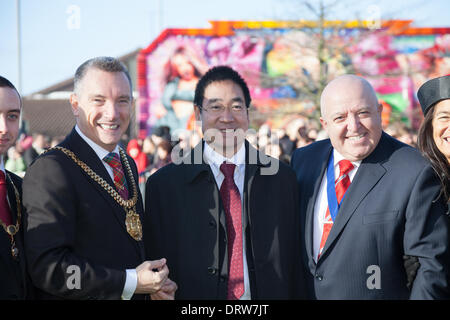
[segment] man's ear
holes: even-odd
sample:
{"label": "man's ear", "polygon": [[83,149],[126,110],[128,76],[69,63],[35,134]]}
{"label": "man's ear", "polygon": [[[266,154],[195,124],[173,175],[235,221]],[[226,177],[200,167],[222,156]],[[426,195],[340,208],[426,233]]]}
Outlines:
{"label": "man's ear", "polygon": [[195,120],[198,121],[202,121],[201,114],[201,108],[199,106],[195,105],[194,106]]}
{"label": "man's ear", "polygon": [[79,104],[78,97],[75,93],[71,93],[69,101],[70,101],[72,111],[75,117],[78,117],[79,113]]}
{"label": "man's ear", "polygon": [[327,121],[321,117],[319,119],[322,126],[325,131],[327,126]]}
{"label": "man's ear", "polygon": [[378,108],[378,113],[381,115],[382,114],[383,106],[381,103],[379,103]]}

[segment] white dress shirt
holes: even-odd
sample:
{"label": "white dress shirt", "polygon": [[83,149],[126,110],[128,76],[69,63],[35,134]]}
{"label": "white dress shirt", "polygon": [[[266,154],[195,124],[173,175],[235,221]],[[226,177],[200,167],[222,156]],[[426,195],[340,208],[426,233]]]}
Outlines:
{"label": "white dress shirt", "polygon": [[[114,177],[113,170],[109,164],[102,159],[109,153],[111,153],[98,145],[84,134],[81,131],[76,124],[75,129],[84,141],[93,149],[95,153],[99,158],[105,167],[112,180],[114,181]],[[137,285],[137,273],[135,269],[126,269],[126,279],[123,291],[121,297],[124,300],[130,300],[135,292]],[[119,148],[117,145],[112,152],[119,154]]]}
{"label": "white dress shirt", "polygon": [[[328,207],[327,190],[327,170],[325,170],[316,200],[314,208],[313,225],[313,257],[316,262],[318,255],[322,236],[326,213]],[[339,178],[340,171],[338,162],[345,158],[334,149],[333,150],[334,163],[335,175],[335,179]],[[351,183],[362,161],[352,162],[354,168],[350,171],[348,175]]]}
{"label": "white dress shirt", "polygon": [[[242,217],[241,221],[244,221],[245,218],[243,206],[244,204],[243,195],[245,172],[245,145],[243,144],[235,155],[229,159],[216,152],[205,142],[204,155],[205,162],[209,164],[215,179],[215,180],[219,190],[225,178],[223,174],[220,170],[220,166],[224,161],[235,164],[236,166],[234,173],[234,181],[239,191],[241,199],[242,209]],[[245,230],[242,229],[243,251],[244,286],[244,292],[240,299],[241,300],[250,300],[251,298],[247,261],[246,256],[246,243]],[[242,227],[245,225],[242,222]]]}

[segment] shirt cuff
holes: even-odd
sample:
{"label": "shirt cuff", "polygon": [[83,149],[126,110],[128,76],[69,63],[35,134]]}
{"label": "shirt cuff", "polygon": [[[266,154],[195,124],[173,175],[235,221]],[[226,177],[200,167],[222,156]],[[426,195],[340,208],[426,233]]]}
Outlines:
{"label": "shirt cuff", "polygon": [[123,291],[122,296],[121,295],[122,300],[130,300],[132,297],[136,289],[137,285],[137,273],[135,269],[127,269],[126,272],[126,279]]}

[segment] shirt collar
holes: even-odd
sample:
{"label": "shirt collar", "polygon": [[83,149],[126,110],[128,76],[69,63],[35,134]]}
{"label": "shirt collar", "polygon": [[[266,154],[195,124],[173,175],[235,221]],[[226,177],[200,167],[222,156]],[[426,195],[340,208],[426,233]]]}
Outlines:
{"label": "shirt collar", "polygon": [[[77,126],[76,124],[75,129],[77,132],[81,137],[94,151],[98,157],[102,160],[106,155],[110,153],[109,151],[103,148],[97,144],[89,138],[79,129],[78,124]],[[114,152],[118,154],[119,154],[119,148],[117,144],[115,148],[113,151]]]}
{"label": "shirt collar", "polygon": [[232,158],[227,158],[222,155],[218,153],[212,148],[210,147],[208,143],[205,143],[204,154],[205,161],[209,164],[214,164],[218,166],[219,166],[225,161],[228,163],[232,163],[238,166],[244,164],[245,162],[245,149],[244,142],[241,146],[237,153],[234,154]]}
{"label": "shirt collar", "polygon": [[[338,165],[339,161],[340,161],[346,158],[340,154],[334,147],[333,149],[334,167],[336,168]],[[360,161],[351,161],[352,165],[353,163],[354,168],[353,170],[358,168],[360,165],[362,161],[363,160],[358,160]]]}
{"label": "shirt collar", "polygon": [[240,172],[245,166],[245,143],[243,143],[237,153],[234,154],[232,158],[227,158],[213,150],[205,141],[204,154],[204,159],[206,163],[210,165],[214,175],[216,177],[221,174],[220,169],[220,165],[224,162],[231,163],[235,164],[238,168],[237,172]]}

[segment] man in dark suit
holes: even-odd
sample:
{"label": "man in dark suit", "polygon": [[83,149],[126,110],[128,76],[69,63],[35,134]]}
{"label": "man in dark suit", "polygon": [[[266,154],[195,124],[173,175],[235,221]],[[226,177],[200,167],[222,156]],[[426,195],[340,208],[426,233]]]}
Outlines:
{"label": "man in dark suit", "polygon": [[21,106],[21,99],[19,93],[11,82],[5,78],[0,76],[0,225],[0,300],[10,299],[14,300],[32,298],[32,287],[26,272],[26,264],[25,253],[23,249],[23,226],[21,198],[22,196],[22,179],[16,175],[6,170],[4,166],[4,156],[9,148],[14,145],[19,133]]}
{"label": "man in dark suit", "polygon": [[[296,150],[291,163],[297,174],[300,196],[300,212],[304,227],[305,258],[308,277],[309,291],[312,298],[323,299],[431,299],[448,297],[447,273],[449,265],[449,221],[444,215],[445,209],[444,204],[437,200],[440,188],[438,180],[429,163],[414,149],[394,139],[382,131],[381,120],[382,108],[371,85],[360,76],[344,75],[330,82],[321,95],[321,122],[330,138]],[[404,254],[418,257],[420,266],[410,292],[407,288],[407,277],[403,263]]]}
{"label": "man in dark suit", "polygon": [[257,151],[244,138],[249,125],[248,108],[250,104],[250,95],[247,85],[237,72],[226,66],[211,68],[198,82],[194,100],[196,120],[201,122],[204,139],[188,155],[180,159],[173,157],[174,162],[160,169],[149,178],[146,185],[146,210],[145,233],[151,237],[148,248],[150,255],[167,257],[172,279],[178,284],[176,299],[300,299],[303,285],[300,258],[300,228],[297,211],[298,203],[297,185],[294,172],[286,165]]}
{"label": "man in dark suit", "polygon": [[74,81],[74,92],[71,96],[70,101],[77,125],[61,144],[36,159],[28,170],[23,182],[26,225],[25,242],[31,277],[37,288],[37,297],[45,299],[114,299],[145,298],[144,294],[155,294],[164,286],[166,298],[170,298],[177,286],[168,279],[168,270],[165,259],[146,261],[145,251],[146,235],[142,233],[143,204],[138,187],[136,165],[118,144],[129,124],[132,101],[131,81],[126,68],[118,60],[108,57],[98,57],[85,62],[76,71]]}

